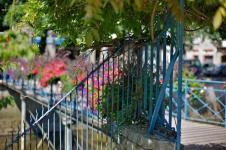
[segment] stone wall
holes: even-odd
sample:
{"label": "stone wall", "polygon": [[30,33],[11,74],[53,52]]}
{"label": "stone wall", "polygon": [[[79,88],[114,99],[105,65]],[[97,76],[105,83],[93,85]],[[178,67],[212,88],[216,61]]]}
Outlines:
{"label": "stone wall", "polygon": [[148,135],[146,129],[143,128],[139,126],[137,126],[133,125],[135,126],[130,126],[122,129],[122,134],[120,148],[122,150],[175,150],[176,148],[176,143],[170,141],[166,139],[162,138],[152,135],[153,136]]}

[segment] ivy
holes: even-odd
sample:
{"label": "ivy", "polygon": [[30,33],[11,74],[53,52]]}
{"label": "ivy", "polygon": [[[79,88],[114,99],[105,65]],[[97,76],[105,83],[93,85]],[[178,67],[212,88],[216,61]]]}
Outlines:
{"label": "ivy", "polygon": [[14,99],[15,98],[11,96],[7,96],[7,97],[0,99],[0,110],[4,108],[7,108],[8,105],[13,105],[15,103]]}

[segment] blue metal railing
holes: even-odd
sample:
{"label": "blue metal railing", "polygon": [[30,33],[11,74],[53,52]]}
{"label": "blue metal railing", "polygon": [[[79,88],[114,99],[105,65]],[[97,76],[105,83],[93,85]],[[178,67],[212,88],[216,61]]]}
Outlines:
{"label": "blue metal railing", "polygon": [[[226,82],[220,81],[198,80],[187,80],[187,79],[183,81],[185,82],[184,87],[185,92],[184,99],[184,118],[187,119],[191,120],[217,124],[226,126],[226,86],[225,88]],[[191,86],[195,84],[198,83],[198,87],[196,86]]]}
{"label": "blue metal railing", "polygon": [[[135,126],[141,124],[145,127],[149,134],[158,134],[177,144],[177,149],[180,149],[180,133],[181,127],[180,123],[181,117],[182,81],[182,36],[182,23],[178,22],[175,30],[175,19],[170,15],[164,18],[162,31],[160,28],[160,16],[157,20],[159,36],[152,42],[137,43],[129,40],[124,42],[123,45],[116,49],[113,54],[108,54],[108,57],[101,56],[103,61],[96,65],[93,65],[91,72],[87,72],[87,76],[68,92],[61,97],[56,97],[62,93],[56,93],[52,90],[53,86],[50,87],[50,93],[46,93],[42,88],[38,88],[36,84],[36,80],[31,84],[25,79],[15,80],[5,73],[3,84],[10,86],[23,92],[28,95],[28,91],[32,91],[31,97],[38,95],[47,98],[47,108],[36,108],[34,116],[31,112],[28,125],[24,122],[24,128],[18,131],[17,136],[10,141],[6,139],[5,149],[13,148],[16,143],[21,143],[21,149],[26,149],[28,142],[30,149],[46,148],[51,149],[119,149],[122,139],[122,131],[125,126],[131,125]],[[173,115],[173,96],[175,95],[172,90],[174,86],[178,86],[177,101],[177,119]],[[170,38],[170,54],[169,65],[166,64],[166,38]],[[178,82],[173,82],[173,71],[178,57]],[[166,106],[169,108],[169,115],[165,118]],[[168,84],[170,88],[169,95],[166,94]],[[177,124],[173,127],[172,120],[175,119]],[[170,29],[170,37],[166,34]],[[160,58],[163,51],[164,57]],[[32,139],[34,135],[35,140]]]}
{"label": "blue metal railing", "polygon": [[[188,120],[201,122],[211,124],[221,125],[225,127],[226,127],[226,82],[222,81],[205,80],[183,79],[183,92],[182,115],[183,119]],[[177,88],[173,88],[174,94],[172,102],[173,108],[172,114],[176,116],[177,101],[177,97],[175,93],[177,92]],[[167,94],[169,97],[169,90],[171,89],[167,89]],[[169,110],[168,106],[167,105],[167,110]]]}

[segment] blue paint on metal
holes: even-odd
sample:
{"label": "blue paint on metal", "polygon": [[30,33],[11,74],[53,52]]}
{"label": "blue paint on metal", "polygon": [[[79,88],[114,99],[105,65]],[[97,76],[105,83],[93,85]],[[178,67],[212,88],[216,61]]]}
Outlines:
{"label": "blue paint on metal", "polygon": [[[169,119],[168,117],[170,128],[172,125],[172,111],[173,113],[172,109],[173,105],[171,104],[173,104],[172,99],[173,101],[173,81],[174,83],[173,78],[173,73],[172,73],[170,78],[169,87],[169,93],[170,91],[169,98]],[[171,62],[173,58],[174,46],[174,19],[172,16],[172,19],[170,29],[170,62]]]}
{"label": "blue paint on metal", "polygon": [[[62,138],[62,134],[61,130],[62,132],[61,124],[62,118],[62,114],[60,110],[59,115],[59,147],[61,150],[62,146],[62,140],[61,142]],[[61,103],[59,103],[59,108],[61,111]]]}
{"label": "blue paint on metal", "polygon": [[[42,135],[42,140],[41,138],[42,142],[42,150],[44,149],[44,120],[41,121]],[[44,107],[42,105],[42,117],[44,114]]]}
{"label": "blue paint on metal", "polygon": [[[36,145],[36,149],[38,149],[38,124],[36,124],[35,127],[35,131]],[[39,119],[38,118],[38,112],[36,108],[36,113],[35,120]]]}
{"label": "blue paint on metal", "polygon": [[[56,136],[55,131],[56,133],[55,129],[56,131],[56,124],[55,126],[56,122],[56,114],[54,110],[53,115],[53,148],[56,149]],[[53,104],[55,104],[55,99],[53,99]]]}
{"label": "blue paint on metal", "polygon": [[65,127],[65,140],[64,144],[65,146],[65,150],[67,150],[67,147],[70,146],[66,144],[69,144],[66,142],[70,139],[68,139],[68,135],[66,134],[68,134],[67,130],[68,122],[67,118],[68,118],[67,112],[68,108],[67,97],[65,99],[66,106],[65,109],[65,115],[64,113],[65,119],[66,120],[64,125]]}
{"label": "blue paint on metal", "polygon": [[224,111],[225,109],[224,114],[224,126],[226,129],[226,96],[225,99],[225,104],[224,102],[225,106],[224,104]]}
{"label": "blue paint on metal", "polygon": [[150,89],[149,93],[150,92],[149,107],[149,124],[151,124],[151,122],[153,109],[152,105],[153,107],[153,92],[154,94],[153,89],[153,85],[154,75],[153,71],[154,67],[153,60],[154,62],[154,51],[153,53],[154,49],[152,44],[150,50],[151,51],[150,54],[150,87],[149,91]]}
{"label": "blue paint on metal", "polygon": [[32,150],[32,117],[30,113],[29,127],[30,126],[29,130],[30,134],[30,150]]}
{"label": "blue paint on metal", "polygon": [[[159,96],[159,87],[160,71],[160,41],[161,37],[158,37],[157,42],[157,46],[155,50],[156,50],[156,77],[155,86],[156,84],[155,91],[155,98],[157,99]],[[157,32],[160,32],[160,18],[158,15],[157,22]],[[162,116],[159,117],[162,118]],[[161,115],[160,113],[159,115]]]}
{"label": "blue paint on metal", "polygon": [[167,84],[168,80],[169,81],[171,73],[173,72],[173,68],[179,53],[179,51],[177,50],[174,55],[172,61],[173,62],[170,62],[169,66],[166,72],[166,76],[165,81],[162,85],[157,102],[155,106],[154,112],[151,120],[151,124],[148,131],[149,131],[149,133],[153,134],[154,128],[156,124],[157,119],[160,108],[163,101],[164,96],[164,92],[166,88]]}
{"label": "blue paint on metal", "polygon": [[148,74],[147,76],[148,70],[148,65],[147,67],[148,63],[147,65],[148,61],[148,45],[147,45],[144,47],[145,51],[145,55],[144,70],[144,100],[143,98],[144,104],[144,110],[147,110],[147,90],[148,80],[147,82]]}
{"label": "blue paint on metal", "polygon": [[[47,136],[48,140],[48,150],[50,149],[50,117],[48,114],[47,119],[47,135],[48,137]],[[50,101],[48,104],[48,112],[50,109]]]}
{"label": "blue paint on metal", "polygon": [[[88,138],[89,140],[88,131],[89,133],[88,129],[89,125],[88,127],[88,118],[89,120],[88,113],[89,99],[89,91],[88,86],[89,88],[89,81],[88,83],[89,79],[88,78],[86,82],[87,86],[87,95],[86,99],[87,97],[86,101],[87,99],[86,106],[86,120],[87,118],[86,123],[86,150],[88,150]],[[93,68],[92,66],[92,70],[93,72]],[[88,71],[87,74],[88,76]],[[92,108],[92,103],[91,106]],[[93,77],[93,74],[92,75]],[[93,87],[92,88],[93,90]]]}
{"label": "blue paint on metal", "polygon": [[188,98],[187,100],[188,92],[188,87],[189,89],[188,85],[188,81],[185,81],[185,89],[184,102],[184,119],[187,120],[188,118],[188,114],[189,116],[188,111]]}

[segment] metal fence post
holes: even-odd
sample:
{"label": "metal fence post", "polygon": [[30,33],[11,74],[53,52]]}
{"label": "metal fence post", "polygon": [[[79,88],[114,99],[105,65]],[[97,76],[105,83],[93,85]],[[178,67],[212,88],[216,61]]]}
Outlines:
{"label": "metal fence post", "polygon": [[188,114],[189,116],[188,111],[188,98],[187,100],[188,96],[188,88],[189,90],[188,84],[188,80],[185,80],[185,91],[184,100],[185,98],[184,103],[184,119],[187,120],[188,118]]}
{"label": "metal fence post", "polygon": [[224,126],[226,129],[226,97],[225,95],[225,100],[224,107],[225,111],[224,116]]}

